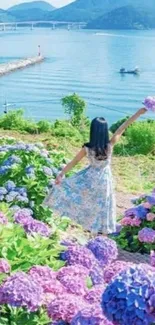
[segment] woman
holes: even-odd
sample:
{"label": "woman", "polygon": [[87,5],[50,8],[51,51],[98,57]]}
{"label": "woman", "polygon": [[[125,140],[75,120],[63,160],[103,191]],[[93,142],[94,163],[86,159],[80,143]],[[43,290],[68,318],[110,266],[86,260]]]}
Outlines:
{"label": "woman", "polygon": [[[119,140],[121,136],[128,126],[132,123],[139,117],[147,111],[146,107],[141,109],[127,120],[124,124],[120,126],[110,140],[109,135],[108,124],[104,118],[96,118],[92,121],[90,129],[90,139],[88,143],[86,143],[76,156],[61,172],[56,179],[56,184],[49,194],[44,203],[51,208],[58,214],[61,216],[67,216],[79,224],[83,226],[85,230],[89,231],[94,234],[101,233],[105,235],[116,231],[116,208],[111,169],[111,160],[113,147]],[[86,156],[88,158],[90,165],[86,168],[77,173],[71,177],[63,180],[63,176],[73,168],[78,163]]]}

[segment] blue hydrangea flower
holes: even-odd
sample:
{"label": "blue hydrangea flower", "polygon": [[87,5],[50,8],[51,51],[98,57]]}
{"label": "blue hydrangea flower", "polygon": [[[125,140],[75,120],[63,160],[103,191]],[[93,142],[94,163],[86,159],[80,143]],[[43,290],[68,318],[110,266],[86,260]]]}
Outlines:
{"label": "blue hydrangea flower", "polygon": [[5,187],[8,192],[13,191],[16,187],[15,183],[12,181],[8,181],[5,185]]}
{"label": "blue hydrangea flower", "polygon": [[127,210],[125,213],[125,217],[132,216],[134,216],[142,220],[145,220],[146,216],[149,211],[150,210],[146,209],[143,205],[139,205],[135,207]]}
{"label": "blue hydrangea flower", "polygon": [[2,196],[7,194],[7,191],[5,187],[0,187],[0,197],[2,194]]}
{"label": "blue hydrangea flower", "polygon": [[34,166],[31,165],[31,166],[26,167],[25,171],[27,175],[31,175],[35,173]]}
{"label": "blue hydrangea flower", "polygon": [[9,194],[7,194],[5,198],[6,202],[11,203],[9,202],[13,202],[16,198],[18,194],[18,193],[14,191],[10,191]]}
{"label": "blue hydrangea flower", "polygon": [[153,196],[147,196],[146,198],[149,204],[150,203],[151,205],[155,205],[155,195],[151,195]]}
{"label": "blue hydrangea flower", "polygon": [[0,175],[4,175],[7,174],[7,173],[9,169],[9,167],[7,166],[0,166]]}
{"label": "blue hydrangea flower", "polygon": [[155,299],[154,301],[155,293],[155,272],[151,272],[153,271],[148,269],[146,273],[146,267],[142,265],[138,266],[134,266],[129,268],[120,273],[108,286],[104,292],[102,296],[102,307],[103,311],[108,318],[110,320],[117,324],[122,325],[132,324],[145,325],[152,325],[155,321]]}

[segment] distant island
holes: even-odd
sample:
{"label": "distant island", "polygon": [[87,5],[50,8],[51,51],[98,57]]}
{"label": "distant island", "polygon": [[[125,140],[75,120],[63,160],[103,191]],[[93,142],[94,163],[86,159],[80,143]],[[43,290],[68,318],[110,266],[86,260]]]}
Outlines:
{"label": "distant island", "polygon": [[10,22],[15,21],[19,22],[28,21],[50,21],[79,22],[83,22],[87,23],[86,28],[91,29],[150,29],[155,28],[155,0],[93,0],[76,0],[76,1],[68,5],[58,9],[54,8],[52,5],[45,1],[33,1],[28,3],[26,2],[12,7],[5,11],[5,10],[0,9],[0,22]]}
{"label": "distant island", "polygon": [[[136,30],[145,29],[149,29],[150,27],[150,23],[149,18],[144,12],[140,12],[136,9],[131,6],[126,6],[111,11],[106,14],[101,16],[96,19],[91,21],[87,24],[86,28],[91,29],[121,29],[138,29]],[[154,22],[154,28],[155,26],[155,20]]]}

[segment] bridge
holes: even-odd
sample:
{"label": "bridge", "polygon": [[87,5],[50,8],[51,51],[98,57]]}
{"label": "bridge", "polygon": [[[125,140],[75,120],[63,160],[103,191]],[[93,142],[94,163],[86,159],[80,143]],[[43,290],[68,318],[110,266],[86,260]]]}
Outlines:
{"label": "bridge", "polygon": [[72,28],[79,29],[83,28],[88,24],[85,22],[75,22],[57,21],[25,21],[21,22],[21,21],[19,22],[6,22],[0,23],[0,31],[12,30],[16,30],[21,27],[30,27],[31,31],[32,30],[36,27],[45,26],[45,27],[49,27],[53,29],[54,29],[58,26],[65,26],[69,29],[68,30]]}

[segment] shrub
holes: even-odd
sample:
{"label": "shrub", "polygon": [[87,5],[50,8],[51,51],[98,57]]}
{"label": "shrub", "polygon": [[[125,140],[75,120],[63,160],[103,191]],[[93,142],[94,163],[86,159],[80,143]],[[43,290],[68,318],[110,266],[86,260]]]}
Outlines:
{"label": "shrub", "polygon": [[121,246],[122,249],[133,252],[150,253],[151,250],[155,250],[155,196],[154,191],[149,195],[143,195],[137,199],[133,202],[136,206],[125,211],[123,218],[121,221],[122,227],[121,231],[119,235],[116,239],[117,243]]}
{"label": "shrub", "polygon": [[37,123],[38,131],[40,133],[45,132],[49,132],[51,129],[51,123],[45,120],[42,120]]}
{"label": "shrub", "polygon": [[124,156],[140,154],[146,155],[149,154],[155,154],[155,121],[151,120],[146,120],[148,121],[140,122],[136,122],[129,127],[126,131],[125,137],[121,138],[121,141],[117,144],[116,144],[114,148],[114,152],[116,155],[120,155]]}
{"label": "shrub", "polygon": [[155,123],[153,120],[151,123],[145,122],[137,122],[132,125],[127,131],[126,135],[128,143],[128,147],[132,153],[133,152],[135,154],[143,154],[145,155],[151,153],[155,153]]}

